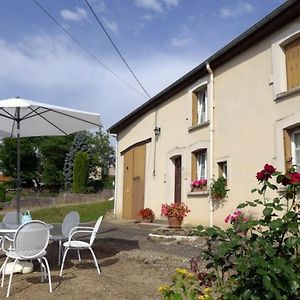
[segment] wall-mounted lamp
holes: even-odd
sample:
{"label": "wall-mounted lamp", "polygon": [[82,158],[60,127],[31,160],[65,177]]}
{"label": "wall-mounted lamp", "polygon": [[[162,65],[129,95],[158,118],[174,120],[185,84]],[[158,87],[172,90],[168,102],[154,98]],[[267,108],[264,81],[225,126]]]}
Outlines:
{"label": "wall-mounted lamp", "polygon": [[154,129],[155,138],[156,136],[157,138],[160,134],[161,130],[161,128],[156,126]]}

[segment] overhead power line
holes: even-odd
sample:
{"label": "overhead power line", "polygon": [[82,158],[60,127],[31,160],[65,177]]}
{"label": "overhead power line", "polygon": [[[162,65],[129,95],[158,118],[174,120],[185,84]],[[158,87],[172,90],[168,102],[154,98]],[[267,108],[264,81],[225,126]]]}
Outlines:
{"label": "overhead power line", "polygon": [[96,19],[98,23],[101,27],[109,40],[120,57],[130,72],[143,90],[150,99],[151,97],[146,90],[137,77],[134,73],[130,66],[128,64],[118,48],[110,36],[104,25],[102,23],[96,14],[94,10],[90,4],[88,0],[85,0],[85,1],[92,13]]}
{"label": "overhead power line", "polygon": [[74,42],[86,52],[96,61],[100,64],[108,71],[113,74],[116,78],[128,87],[133,90],[140,95],[144,97],[146,96],[138,90],[123,79],[115,72],[112,70],[107,66],[95,55],[87,48],[73,35],[52,16],[37,0],[32,0],[50,19],[68,35]]}

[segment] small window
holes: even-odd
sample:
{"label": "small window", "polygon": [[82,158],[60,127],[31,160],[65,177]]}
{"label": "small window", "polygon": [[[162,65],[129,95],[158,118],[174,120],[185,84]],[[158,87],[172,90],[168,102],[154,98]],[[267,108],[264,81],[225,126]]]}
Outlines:
{"label": "small window", "polygon": [[227,161],[221,161],[223,162],[219,162],[218,165],[218,173],[219,177],[221,176],[225,178],[226,183],[227,185],[228,173]]}
{"label": "small window", "polygon": [[286,63],[287,85],[287,89],[289,90],[300,86],[300,38],[297,38],[297,39],[291,42],[287,45],[284,47],[285,53]]}
{"label": "small window", "polygon": [[196,151],[192,153],[192,174],[191,178],[192,180],[201,179],[207,179],[207,153],[206,149],[201,149],[203,150]]}
{"label": "small window", "polygon": [[292,129],[285,129],[284,128],[283,133],[284,142],[285,168],[287,172],[292,166],[296,167],[297,171],[300,172],[300,128],[299,126]]}
{"label": "small window", "polygon": [[292,163],[295,168],[298,173],[300,170],[300,131],[294,131],[291,136],[292,159]]}
{"label": "small window", "polygon": [[206,87],[199,90],[193,92],[192,112],[192,125],[195,125],[200,124],[207,121],[207,89]]}

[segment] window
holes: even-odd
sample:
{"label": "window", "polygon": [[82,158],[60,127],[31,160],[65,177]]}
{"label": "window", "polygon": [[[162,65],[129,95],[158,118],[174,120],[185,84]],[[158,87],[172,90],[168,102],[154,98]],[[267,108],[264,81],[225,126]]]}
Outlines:
{"label": "window", "polygon": [[196,151],[192,153],[192,174],[191,174],[192,180],[201,179],[207,179],[207,153],[206,149],[201,149],[203,150]]}
{"label": "window", "polygon": [[283,132],[284,138],[284,146],[285,164],[285,168],[287,172],[292,166],[296,167],[297,171],[300,172],[300,127],[296,127],[294,128],[289,130],[285,129]]}
{"label": "window", "polygon": [[292,163],[295,167],[297,172],[299,172],[300,170],[300,130],[298,131],[294,131],[291,136],[291,141]]}
{"label": "window", "polygon": [[195,125],[200,124],[207,121],[207,87],[203,88],[193,92],[192,98],[192,125]]}
{"label": "window", "polygon": [[221,161],[223,162],[218,162],[218,174],[219,178],[221,176],[225,178],[226,184],[227,185],[228,174],[227,161]]}
{"label": "window", "polygon": [[300,86],[300,38],[297,38],[297,39],[291,42],[284,47],[285,52],[286,64],[287,85],[287,89],[289,90]]}
{"label": "window", "polygon": [[226,180],[228,176],[227,163],[227,161],[222,161],[224,162],[220,162],[218,163],[219,173],[218,171],[219,175],[219,176],[223,176]]}

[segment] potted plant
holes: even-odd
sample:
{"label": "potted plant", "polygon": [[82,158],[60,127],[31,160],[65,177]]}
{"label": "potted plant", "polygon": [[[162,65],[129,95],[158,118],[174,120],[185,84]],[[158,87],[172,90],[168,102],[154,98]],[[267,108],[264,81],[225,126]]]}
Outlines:
{"label": "potted plant", "polygon": [[213,180],[213,181],[210,186],[210,191],[211,197],[215,200],[221,200],[225,199],[229,190],[229,189],[226,188],[226,181],[224,177],[222,176],[220,176],[217,180]]}
{"label": "potted plant", "polygon": [[191,182],[191,191],[193,192],[202,191],[206,191],[207,189],[207,179],[196,179]]}
{"label": "potted plant", "polygon": [[188,206],[181,202],[182,203],[174,203],[168,204],[166,203],[161,205],[161,215],[168,217],[169,227],[181,227],[182,221],[183,219],[190,211],[188,207]]}
{"label": "potted plant", "polygon": [[153,211],[151,210],[153,209],[148,208],[144,208],[139,211],[138,215],[142,217],[142,218],[145,222],[149,222],[152,223],[155,217],[155,215]]}

